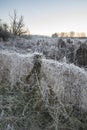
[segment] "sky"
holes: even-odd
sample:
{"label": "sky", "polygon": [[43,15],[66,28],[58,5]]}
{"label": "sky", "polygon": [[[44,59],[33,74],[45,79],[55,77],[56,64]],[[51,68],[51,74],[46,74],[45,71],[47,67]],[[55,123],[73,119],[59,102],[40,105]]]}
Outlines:
{"label": "sky", "polygon": [[68,32],[72,31],[79,32],[86,32],[87,35],[87,0],[0,0],[0,19],[1,19],[5,22],[10,22],[9,15],[13,15],[14,9],[17,11],[18,16],[23,15],[24,17],[24,22],[26,27],[29,28],[31,34],[49,35],[50,35],[57,32]]}

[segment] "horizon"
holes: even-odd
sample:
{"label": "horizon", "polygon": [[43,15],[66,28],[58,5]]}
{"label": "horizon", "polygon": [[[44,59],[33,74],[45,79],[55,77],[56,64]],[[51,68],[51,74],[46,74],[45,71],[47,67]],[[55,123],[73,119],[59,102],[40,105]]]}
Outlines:
{"label": "horizon", "polygon": [[50,36],[55,33],[64,32],[72,32],[70,31],[79,32],[85,32],[87,37],[87,32],[86,28],[87,20],[87,1],[85,0],[72,0],[74,1],[68,0],[42,0],[44,1],[39,0],[35,1],[37,0],[18,0],[20,1],[15,0],[11,1],[12,0],[0,0],[0,10],[1,14],[0,15],[0,19],[1,19],[5,22],[10,22],[9,17],[9,12],[12,16],[13,15],[14,9],[18,11],[17,12],[18,16],[23,15],[24,17],[24,21],[25,25],[29,30],[31,34],[38,35],[43,35]]}

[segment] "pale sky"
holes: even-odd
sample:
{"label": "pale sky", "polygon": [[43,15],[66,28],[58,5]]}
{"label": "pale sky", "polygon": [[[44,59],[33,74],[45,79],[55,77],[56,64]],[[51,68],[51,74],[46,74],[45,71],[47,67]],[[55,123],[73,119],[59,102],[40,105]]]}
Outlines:
{"label": "pale sky", "polygon": [[67,32],[71,31],[80,32],[86,32],[87,34],[87,0],[0,0],[0,19],[4,20],[2,21],[10,22],[9,17],[9,11],[12,15],[15,8],[16,9],[18,13],[18,15],[23,15],[24,17],[24,22],[26,26],[27,27],[28,27],[32,35],[33,34],[50,35],[56,32]]}

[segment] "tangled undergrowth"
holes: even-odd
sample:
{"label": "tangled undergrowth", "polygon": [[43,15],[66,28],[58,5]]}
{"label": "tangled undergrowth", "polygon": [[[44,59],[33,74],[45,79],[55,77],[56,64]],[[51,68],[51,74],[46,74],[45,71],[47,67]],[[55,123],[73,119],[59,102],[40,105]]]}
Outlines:
{"label": "tangled undergrowth", "polygon": [[48,92],[44,93],[44,89],[42,85],[41,87],[41,81],[44,77],[44,81],[47,78],[45,74],[41,69],[42,62],[40,61],[41,57],[40,55],[36,55],[34,58],[34,64],[31,71],[27,77],[25,74],[24,78],[22,78],[20,82],[16,82],[16,84],[12,87],[6,76],[9,72],[9,70],[7,69],[3,71],[2,77],[0,80],[0,130],[87,130],[87,113],[77,106],[75,106],[72,104],[65,104],[62,100],[58,98],[58,95],[54,92],[53,87],[54,86],[48,86],[46,91]]}

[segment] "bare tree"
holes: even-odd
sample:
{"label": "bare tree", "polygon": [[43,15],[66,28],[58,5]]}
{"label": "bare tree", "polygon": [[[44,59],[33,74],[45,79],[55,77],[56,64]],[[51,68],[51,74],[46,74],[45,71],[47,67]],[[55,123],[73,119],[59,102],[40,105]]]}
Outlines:
{"label": "bare tree", "polygon": [[12,17],[10,14],[11,22],[11,32],[15,35],[19,35],[19,37],[22,33],[23,34],[27,32],[24,28],[25,24],[24,26],[24,21],[23,16],[18,17],[17,14],[16,10],[14,10],[14,13]]}

